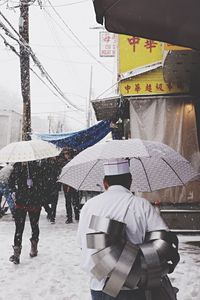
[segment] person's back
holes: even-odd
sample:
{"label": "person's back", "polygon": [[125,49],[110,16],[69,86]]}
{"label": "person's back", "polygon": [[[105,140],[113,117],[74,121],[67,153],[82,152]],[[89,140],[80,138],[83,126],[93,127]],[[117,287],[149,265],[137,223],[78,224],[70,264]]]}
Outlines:
{"label": "person's back", "polygon": [[[88,272],[93,268],[95,264],[90,256],[97,251],[95,250],[87,248],[86,239],[86,234],[93,232],[89,227],[90,222],[92,215],[104,217],[121,222],[126,223],[126,239],[135,244],[141,244],[144,240],[146,232],[157,230],[167,230],[167,227],[161,217],[147,200],[135,196],[130,192],[131,178],[130,173],[124,173],[117,176],[109,176],[104,178],[104,186],[106,190],[105,192],[89,200],[83,207],[81,212],[77,236],[79,244],[82,249],[82,258],[81,265],[84,270]],[[91,283],[90,285],[92,292],[97,291],[102,291],[106,280],[106,278],[100,281],[91,275]],[[94,299],[99,299],[94,296]],[[119,184],[121,181],[122,185]]]}
{"label": "person's back", "polygon": [[[25,206],[41,206],[42,198],[42,186],[41,169],[39,165],[34,161],[35,162],[21,163],[16,163],[9,179],[8,184],[11,191],[16,193],[15,198],[16,196],[16,204],[22,205]],[[27,184],[30,183],[30,186]]]}
{"label": "person's back", "polygon": [[14,214],[15,228],[14,243],[13,247],[14,253],[10,256],[9,260],[15,264],[20,264],[20,257],[22,246],[22,238],[24,230],[27,213],[29,215],[29,219],[31,227],[31,236],[30,240],[31,244],[30,257],[35,257],[38,253],[37,247],[39,239],[39,221],[43,197],[42,186],[43,188],[42,181],[41,167],[37,161],[33,161],[29,162],[18,163],[14,165],[14,168],[9,179],[9,187],[12,192],[15,192],[16,205]]}
{"label": "person's back", "polygon": [[[109,187],[107,191],[89,200],[82,208],[80,220],[77,237],[79,245],[82,249],[82,257],[81,266],[85,271],[89,272],[93,265],[91,254],[97,251],[95,250],[88,249],[86,243],[86,234],[93,232],[89,227],[89,225],[92,215],[95,215],[109,218],[126,224],[126,233],[127,239],[134,244],[141,244],[144,240],[146,232],[159,229],[157,228],[166,230],[167,226],[149,202],[145,199],[134,196],[129,190],[122,186],[118,185],[114,185]],[[97,279],[93,278],[91,283],[96,287],[101,288],[105,281],[99,282]]]}
{"label": "person's back", "polygon": [[51,194],[59,190],[60,186],[60,183],[57,182],[59,174],[60,174],[61,170],[61,168],[56,159],[58,158],[54,157],[46,160],[42,165],[43,170],[44,184],[45,192],[49,194]]}

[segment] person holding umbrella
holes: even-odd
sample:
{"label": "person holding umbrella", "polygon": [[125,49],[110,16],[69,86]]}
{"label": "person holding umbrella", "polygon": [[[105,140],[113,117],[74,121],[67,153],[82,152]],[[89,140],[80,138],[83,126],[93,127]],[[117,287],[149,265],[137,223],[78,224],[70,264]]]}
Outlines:
{"label": "person holding umbrella", "polygon": [[[126,224],[126,232],[127,240],[136,245],[143,243],[147,232],[158,230],[168,230],[167,226],[164,222],[161,217],[147,200],[134,196],[130,190],[132,179],[129,168],[129,161],[125,159],[115,159],[104,163],[104,172],[105,176],[103,181],[105,192],[89,200],[83,207],[81,211],[77,236],[80,247],[82,250],[82,267],[85,271],[90,272],[93,265],[92,258],[92,254],[95,252],[87,248],[86,239],[86,235],[92,232],[89,226],[91,218],[94,215],[115,220]],[[103,290],[106,280],[109,280],[106,277],[99,281],[95,276],[91,275],[91,283],[90,281],[91,295],[93,300],[110,300],[114,298],[103,292]],[[142,289],[136,289],[132,290],[122,289],[116,299],[119,300],[127,300],[131,299],[138,300],[145,300],[145,291]]]}
{"label": "person holding umbrella", "polygon": [[26,141],[12,142],[0,150],[0,161],[7,163],[14,163],[14,168],[8,180],[8,184],[10,191],[15,197],[16,210],[14,216],[15,224],[14,247],[13,245],[14,252],[9,260],[15,264],[20,264],[20,257],[22,246],[22,239],[25,223],[26,216],[28,213],[32,231],[30,257],[35,257],[38,253],[37,247],[39,239],[39,222],[41,207],[43,203],[44,196],[43,185],[44,187],[43,179],[43,175],[41,167],[40,160],[50,157],[59,156],[61,149],[46,141],[38,140],[30,140]]}
{"label": "person holding umbrella", "polygon": [[42,203],[43,197],[43,188],[41,172],[41,167],[37,161],[33,161],[29,162],[20,162],[14,164],[14,168],[10,176],[8,183],[9,188],[12,193],[15,193],[15,201],[16,205],[14,217],[15,225],[14,245],[13,246],[14,253],[9,260],[15,264],[20,264],[20,257],[22,246],[22,238],[25,224],[26,216],[28,213],[30,222],[32,233],[30,240],[31,244],[30,257],[35,257],[38,253],[37,247],[39,239],[39,221]]}
{"label": "person holding umbrella", "polygon": [[[136,196],[131,192],[150,192],[173,186],[181,186],[192,180],[199,178],[198,172],[193,169],[191,163],[167,145],[159,142],[136,139],[114,140],[96,144],[82,151],[64,167],[59,178],[59,182],[69,185],[78,190],[106,191],[86,202],[81,211],[78,229],[78,241],[82,251],[82,268],[91,275],[91,282],[90,287],[93,300],[109,300],[113,299],[122,300],[143,300],[147,289],[151,289],[152,299],[176,299],[176,294],[167,277],[167,273],[172,273],[180,258],[178,252],[178,239],[168,228],[158,213],[147,200]],[[172,296],[167,298],[169,291]],[[161,286],[161,280],[164,285]]]}

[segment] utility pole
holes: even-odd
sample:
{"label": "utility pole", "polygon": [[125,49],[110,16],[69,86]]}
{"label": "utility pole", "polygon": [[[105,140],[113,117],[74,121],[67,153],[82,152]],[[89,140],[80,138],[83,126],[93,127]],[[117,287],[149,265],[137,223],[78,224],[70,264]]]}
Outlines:
{"label": "utility pole", "polygon": [[[31,109],[30,88],[30,61],[29,54],[25,48],[21,44],[20,46],[20,63],[21,85],[21,90],[23,101],[23,111],[22,132],[22,140],[30,140],[31,126]],[[29,44],[29,0],[20,0],[20,9],[19,30],[19,34],[21,35],[22,39],[26,41],[27,44]]]}
{"label": "utility pole", "polygon": [[92,89],[92,77],[93,69],[91,65],[90,77],[90,81],[89,94],[88,102],[87,113],[87,128],[89,128],[91,124],[90,125],[91,121],[91,105]]}

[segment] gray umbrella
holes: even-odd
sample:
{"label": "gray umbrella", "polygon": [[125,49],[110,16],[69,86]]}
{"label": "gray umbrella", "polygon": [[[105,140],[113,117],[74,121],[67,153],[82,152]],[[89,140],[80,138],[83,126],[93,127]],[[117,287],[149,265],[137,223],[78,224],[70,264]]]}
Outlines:
{"label": "gray umbrella", "polygon": [[104,175],[103,164],[107,159],[124,158],[130,158],[130,169],[133,179],[131,190],[136,191],[149,192],[172,186],[184,185],[189,181],[198,177],[198,173],[194,170],[188,161],[174,150],[168,146],[162,143],[149,141],[144,141],[137,139],[131,139],[127,140],[118,140],[97,144],[83,151],[67,164],[62,170],[59,181],[63,183],[71,186],[78,190],[103,191],[103,184],[102,184]]}

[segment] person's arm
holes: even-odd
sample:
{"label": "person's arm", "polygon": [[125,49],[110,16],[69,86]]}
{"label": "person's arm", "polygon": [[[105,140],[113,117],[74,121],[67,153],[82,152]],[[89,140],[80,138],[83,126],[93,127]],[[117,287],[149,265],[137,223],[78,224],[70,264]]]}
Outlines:
{"label": "person's arm", "polygon": [[86,204],[81,210],[79,220],[77,233],[76,238],[78,246],[82,249],[83,247],[83,238],[85,242],[86,238],[86,234],[88,223],[87,214],[86,216],[87,209]]}
{"label": "person's arm", "polygon": [[158,230],[169,230],[167,225],[166,225],[164,221],[160,215],[152,205],[149,201],[145,200],[144,205],[144,209],[146,221],[147,226],[146,231],[148,232]]}

